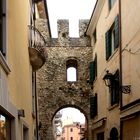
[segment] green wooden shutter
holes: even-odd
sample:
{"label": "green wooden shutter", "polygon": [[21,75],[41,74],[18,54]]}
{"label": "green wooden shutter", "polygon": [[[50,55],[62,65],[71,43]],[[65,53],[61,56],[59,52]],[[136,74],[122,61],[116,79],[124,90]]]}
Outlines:
{"label": "green wooden shutter", "polygon": [[119,17],[118,15],[115,19],[114,27],[115,31],[115,39],[114,46],[116,49],[119,45]]}
{"label": "green wooden shutter", "polygon": [[109,10],[111,9],[111,0],[108,0]]}
{"label": "green wooden shutter", "polygon": [[90,62],[90,77],[89,82],[92,83],[93,83],[93,82],[95,79],[95,61],[91,61],[93,62]]}
{"label": "green wooden shutter", "polygon": [[97,54],[95,54],[95,61],[94,59],[95,63],[95,77],[97,77]]}
{"label": "green wooden shutter", "polygon": [[91,119],[95,117],[97,114],[97,94],[94,96],[90,97],[90,117]]}
{"label": "green wooden shutter", "polygon": [[108,60],[111,55],[112,50],[110,49],[112,49],[111,46],[111,34],[110,30],[108,31],[107,31],[105,35],[106,41],[106,60]]}
{"label": "green wooden shutter", "polygon": [[97,113],[97,93],[94,97],[94,114],[96,117]]}

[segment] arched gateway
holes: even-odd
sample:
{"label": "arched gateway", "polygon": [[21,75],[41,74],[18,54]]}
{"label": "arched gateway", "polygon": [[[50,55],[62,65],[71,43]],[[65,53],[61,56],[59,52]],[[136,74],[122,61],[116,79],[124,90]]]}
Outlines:
{"label": "arched gateway", "polygon": [[[88,22],[82,21],[80,23],[80,38],[69,38],[68,33],[69,32],[68,25],[68,21],[60,20],[58,23],[58,39],[51,39],[51,45],[46,47],[48,54],[48,59],[44,66],[37,72],[37,89],[39,110],[38,115],[39,113],[39,122],[42,124],[39,130],[40,140],[54,140],[53,134],[52,119],[56,112],[60,109],[67,106],[72,106],[77,108],[84,113],[85,117],[86,116],[88,132],[87,139],[91,140],[89,137],[91,121],[90,116],[90,97],[92,93],[93,89],[92,88],[92,84],[88,84],[89,74],[89,65],[92,59],[92,47],[91,49],[89,38],[84,34],[87,26]],[[76,81],[67,81],[67,68],[72,66],[76,68]],[[45,26],[40,26],[37,28],[44,28],[39,31],[45,31]],[[44,24],[42,20],[38,25]],[[43,33],[41,34],[47,34]]]}
{"label": "arched gateway", "polygon": [[[78,107],[74,105],[68,105],[64,106],[58,109],[55,113],[52,119],[53,131],[54,136],[56,140],[64,139],[68,139],[68,136],[70,139],[70,136],[69,136],[70,134],[72,138],[71,139],[86,138],[87,136],[87,127],[88,121],[87,123],[87,118],[85,111]],[[76,129],[77,135],[74,134],[76,133],[70,133],[65,132],[65,130],[67,131],[71,129],[74,129],[72,128]],[[74,131],[69,131],[72,132]]]}

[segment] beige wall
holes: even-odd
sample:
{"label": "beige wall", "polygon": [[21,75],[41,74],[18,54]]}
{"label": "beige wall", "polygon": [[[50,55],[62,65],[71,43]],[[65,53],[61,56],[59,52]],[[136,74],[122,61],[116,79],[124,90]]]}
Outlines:
{"label": "beige wall", "polygon": [[[107,70],[113,74],[119,67],[119,48],[115,50],[112,56],[106,61],[105,57],[106,53],[105,51],[106,49],[105,35],[106,31],[110,28],[116,16],[119,12],[119,1],[117,0],[111,10],[110,12],[108,6],[108,1],[102,0],[97,2],[96,8],[92,17],[88,28],[87,33],[91,38],[91,44],[93,47],[93,60],[96,52],[97,56],[97,72],[98,70],[97,78],[94,83],[94,93],[98,93],[98,115],[94,118],[93,123],[94,124],[99,120],[104,117],[107,117],[105,128],[105,139],[109,138],[109,134],[112,127],[116,127],[119,132],[120,128],[120,118],[131,114],[139,110],[139,106],[135,106],[135,108],[131,107],[131,109],[120,113],[119,105],[110,107],[110,94],[108,89],[103,82],[102,78],[103,78]],[[122,33],[122,81],[123,81],[122,85],[131,85],[131,94],[126,94],[122,93],[123,98],[122,99],[124,105],[131,103],[136,100],[140,99],[140,93],[139,95],[140,87],[140,66],[139,62],[140,58],[139,52],[140,40],[139,42],[140,34],[140,16],[138,12],[140,8],[140,1],[123,0],[121,3],[121,15],[122,27],[121,25]],[[93,133],[103,131],[103,126],[99,128],[95,125],[94,125],[95,131],[93,129]],[[97,40],[94,44],[93,34],[96,27]],[[95,135],[93,134],[93,135],[95,139]]]}
{"label": "beige wall", "polygon": [[[119,116],[119,105],[111,106],[110,99],[110,95],[108,87],[106,87],[104,83],[103,78],[106,73],[106,70],[109,70],[109,72],[114,73],[119,67],[119,56],[118,58],[119,53],[118,49],[113,53],[109,59],[109,60],[106,61],[106,50],[105,33],[109,30],[115,19],[115,18],[119,12],[118,5],[118,1],[116,1],[110,12],[109,10],[108,1],[102,0],[99,7],[97,8],[101,10],[96,11],[96,17],[95,15],[94,19],[95,20],[91,19],[91,24],[87,33],[88,34],[90,35],[93,48],[93,60],[95,56],[96,53],[97,55],[97,79],[94,81],[93,85],[94,85],[93,95],[95,93],[97,93],[98,101],[98,115],[94,118],[92,127],[95,129],[92,132],[93,137],[95,137],[91,139],[96,139],[97,137],[97,133],[105,131],[104,135],[105,139],[108,139],[109,137],[110,131],[112,127],[116,127],[118,130],[119,132],[119,125],[120,121]],[[104,124],[98,126],[98,122],[97,124],[95,123],[103,118],[108,118],[106,119],[106,123],[105,127]],[[96,29],[97,39],[96,43],[94,43],[93,34],[96,26]],[[97,16],[98,14],[99,16],[99,17]]]}
{"label": "beige wall", "polygon": [[[116,108],[111,107],[110,100],[110,95],[108,87],[106,87],[104,83],[103,78],[106,72],[106,70],[108,70],[112,73],[113,73],[119,68],[118,49],[117,49],[109,59],[110,60],[106,61],[106,54],[105,49],[106,51],[105,44],[105,34],[111,26],[113,23],[115,18],[118,13],[118,1],[116,1],[110,12],[108,6],[108,1],[106,1],[102,0],[100,5],[97,9],[101,9],[100,15],[96,10],[96,15],[99,15],[99,17],[94,17],[99,20],[96,21],[96,20],[91,21],[90,29],[87,33],[90,35],[93,48],[93,60],[95,56],[96,53],[97,55],[97,72],[98,70],[97,78],[94,83],[94,93],[97,93],[98,101],[98,114],[93,121],[93,125],[99,120],[107,116],[106,125],[103,130],[102,126],[98,128],[98,125],[92,126],[96,128],[94,129],[92,133],[94,132],[97,133],[104,131],[105,131],[105,139],[107,139],[109,138],[109,134],[112,127],[115,127],[119,129],[119,112],[118,108],[119,106],[114,107]],[[96,26],[97,39],[96,43],[94,43],[93,38],[93,33]],[[97,134],[93,134],[94,140]]]}
{"label": "beige wall", "polygon": [[130,84],[131,86],[131,90],[132,90],[130,95],[123,95],[123,104],[125,105],[140,98],[140,93],[139,95],[140,87],[140,62],[139,64],[140,57],[139,53],[140,54],[139,50],[140,46],[140,40],[139,42],[140,36],[140,15],[138,12],[140,8],[140,1],[134,1],[136,2],[129,0],[123,0],[122,3],[122,45],[123,53],[122,51],[123,59],[122,57],[123,69],[123,84],[126,85]]}
{"label": "beige wall", "polygon": [[132,139],[136,140],[134,139],[140,139],[140,115],[135,115],[131,117],[130,118],[123,121],[123,130],[122,128],[123,134],[122,139],[125,140],[134,140]]}
{"label": "beige wall", "polygon": [[9,69],[10,67],[11,72],[7,76],[6,74],[2,67],[1,66],[1,70],[3,74],[6,78],[7,92],[7,96],[9,104],[11,103],[17,110],[20,109],[24,109],[25,113],[25,118],[22,117],[18,119],[18,115],[13,117],[17,117],[18,121],[17,129],[16,127],[14,128],[18,130],[16,130],[18,135],[17,140],[22,140],[22,130],[23,124],[29,128],[29,139],[32,140],[33,138],[33,129],[32,108],[32,83],[31,79],[32,77],[31,73],[32,71],[29,60],[28,47],[28,28],[30,16],[30,11],[29,0],[25,0],[23,1],[15,0],[9,1],[7,0],[7,10],[6,14],[7,22],[7,51],[7,59],[6,59]]}

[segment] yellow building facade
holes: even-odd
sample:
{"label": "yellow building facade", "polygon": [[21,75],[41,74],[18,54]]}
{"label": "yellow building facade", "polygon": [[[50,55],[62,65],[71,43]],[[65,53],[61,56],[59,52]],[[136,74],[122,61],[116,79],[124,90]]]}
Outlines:
{"label": "yellow building facade", "polygon": [[[93,118],[92,129],[92,138],[90,139],[97,140],[105,139],[118,140],[128,140],[139,139],[140,137],[139,130],[140,132],[140,114],[139,112],[140,108],[139,103],[140,105],[139,84],[140,84],[139,73],[139,59],[140,55],[139,50],[140,41],[139,43],[140,30],[139,32],[140,24],[140,17],[137,12],[140,7],[140,2],[138,1],[133,2],[129,0],[101,0],[97,2],[92,15],[90,21],[86,34],[90,36],[91,40],[91,45],[93,48],[93,61],[96,57],[96,61],[95,72],[96,70],[95,78],[93,82],[94,89],[93,90],[93,94],[97,93],[97,115]],[[109,82],[105,86],[105,81]]]}
{"label": "yellow building facade", "polygon": [[35,100],[34,96],[35,88],[33,82],[33,71],[32,67],[30,63],[29,50],[28,48],[33,46],[30,46],[29,41],[30,35],[28,26],[33,24],[34,19],[33,15],[35,15],[35,9],[39,17],[39,13],[42,9],[39,11],[37,11],[37,4],[39,1],[24,0],[24,1],[13,0],[11,1],[5,0],[1,0],[0,3],[0,120],[1,124],[0,129],[4,133],[0,133],[1,140],[31,140],[35,139],[37,134],[36,125],[36,118],[34,113],[35,107]]}

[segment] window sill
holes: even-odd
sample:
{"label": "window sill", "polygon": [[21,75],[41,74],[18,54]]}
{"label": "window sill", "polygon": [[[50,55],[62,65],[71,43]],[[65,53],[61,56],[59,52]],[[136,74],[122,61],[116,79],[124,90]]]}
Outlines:
{"label": "window sill", "polygon": [[119,104],[117,103],[113,105],[108,108],[109,111],[113,110],[115,108],[119,107]]}
{"label": "window sill", "polygon": [[11,71],[7,63],[5,58],[4,57],[0,51],[0,64],[6,73],[7,74],[9,74]]}

